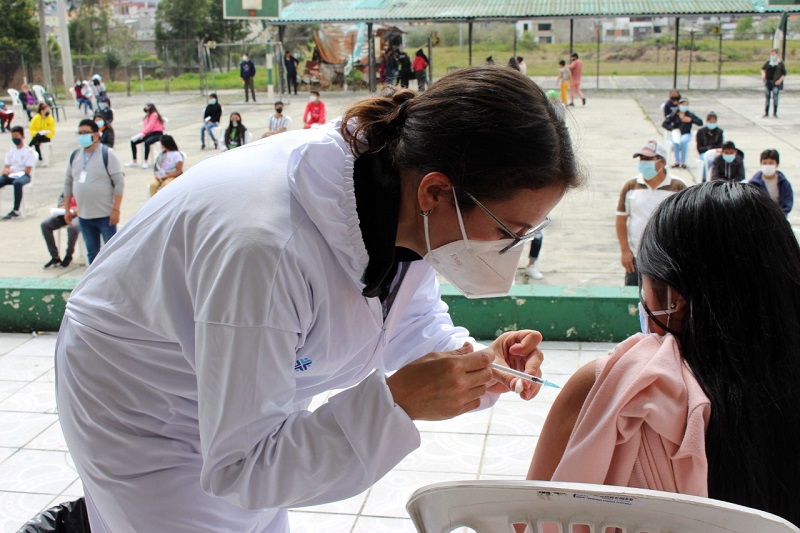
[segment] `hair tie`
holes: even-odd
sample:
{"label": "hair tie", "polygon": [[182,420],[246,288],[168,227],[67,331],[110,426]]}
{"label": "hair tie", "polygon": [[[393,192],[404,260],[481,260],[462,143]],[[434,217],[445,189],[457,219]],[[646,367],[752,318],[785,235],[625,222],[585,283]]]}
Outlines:
{"label": "hair tie", "polygon": [[404,122],[406,117],[405,116],[406,109],[410,101],[410,99],[403,101],[399,108],[397,116],[397,119],[402,121]]}

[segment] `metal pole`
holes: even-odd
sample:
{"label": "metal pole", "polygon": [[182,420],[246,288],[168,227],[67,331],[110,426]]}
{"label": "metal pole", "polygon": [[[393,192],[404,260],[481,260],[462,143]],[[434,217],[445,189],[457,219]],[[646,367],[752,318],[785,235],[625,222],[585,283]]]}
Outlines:
{"label": "metal pole", "polygon": [[598,22],[596,29],[596,89],[599,89],[600,63],[600,47],[601,41],[602,25]]}
{"label": "metal pole", "polygon": [[59,24],[61,56],[62,62],[62,75],[65,86],[65,95],[69,95],[68,91],[74,84],[74,76],[71,52],[71,47],[69,38],[67,18],[67,12],[64,0],[57,0],[57,8]]}
{"label": "metal pole", "polygon": [[163,72],[165,85],[164,86],[165,94],[169,94],[169,45],[166,41],[164,51],[164,67]]}
{"label": "metal pole", "polygon": [[267,98],[269,102],[275,102],[274,95],[273,68],[273,53],[271,33],[268,34],[266,53],[266,59],[267,81],[268,85],[267,89],[268,93]]}
{"label": "metal pole", "polygon": [[472,55],[473,33],[473,22],[470,20],[468,24],[468,48],[469,60],[468,65],[472,67]]}
{"label": "metal pole", "polygon": [[717,90],[719,90],[721,86],[721,82],[722,60],[722,32],[720,27],[719,41],[718,52],[718,67],[717,86]]}
{"label": "metal pole", "polygon": [[197,49],[199,65],[200,81],[200,95],[206,95],[206,91],[204,89],[204,85],[206,84],[205,71],[205,63],[204,44],[202,40],[198,40]]}
{"label": "metal pole", "polygon": [[679,41],[680,17],[676,17],[675,30],[675,48],[674,61],[673,84],[673,88],[677,88],[678,63]]}
{"label": "metal pole", "polygon": [[687,84],[687,90],[689,90],[690,86],[692,70],[693,57],[694,35],[694,30],[690,30],[690,53],[688,73]]}
{"label": "metal pole", "polygon": [[514,31],[513,32],[513,55],[516,59],[517,53],[517,36],[516,21],[514,21],[513,26]]}
{"label": "metal pole", "polygon": [[376,72],[375,51],[373,29],[373,23],[368,21],[367,26],[368,52],[368,65],[369,85],[368,85],[370,93],[376,92]]}
{"label": "metal pole", "polygon": [[570,56],[571,56],[574,50],[574,19],[570,17],[570,26],[569,24],[570,30],[570,44],[569,48],[570,52]]}
{"label": "metal pole", "polygon": [[38,0],[40,44],[43,78],[43,84],[49,91],[52,84],[52,79],[50,63],[47,32],[45,22],[45,15],[44,0]]}
{"label": "metal pole", "polygon": [[785,61],[786,55],[786,49],[788,26],[788,12],[785,12],[782,18],[783,27],[782,34],[782,61],[786,62]]}
{"label": "metal pole", "polygon": [[428,86],[433,82],[433,44],[431,36],[429,34],[428,41]]}

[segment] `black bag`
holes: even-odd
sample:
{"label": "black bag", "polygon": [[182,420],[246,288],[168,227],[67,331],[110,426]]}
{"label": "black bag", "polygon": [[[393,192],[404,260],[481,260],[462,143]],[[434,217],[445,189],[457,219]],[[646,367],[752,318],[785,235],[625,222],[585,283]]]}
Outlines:
{"label": "black bag", "polygon": [[82,497],[77,500],[61,503],[44,511],[39,515],[33,518],[21,527],[17,533],[90,533],[90,527],[88,519],[88,515],[85,503],[85,499]]}

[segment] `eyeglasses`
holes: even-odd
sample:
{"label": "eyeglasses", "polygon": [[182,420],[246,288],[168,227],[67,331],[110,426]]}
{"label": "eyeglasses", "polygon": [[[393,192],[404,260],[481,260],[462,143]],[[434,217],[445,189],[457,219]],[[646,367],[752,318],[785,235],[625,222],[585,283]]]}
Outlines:
{"label": "eyeglasses", "polygon": [[514,232],[478,200],[468,192],[464,192],[471,201],[472,201],[496,222],[500,227],[513,241],[499,252],[501,255],[514,248],[537,237],[539,233],[551,223],[551,219],[547,217],[540,223],[521,236]]}

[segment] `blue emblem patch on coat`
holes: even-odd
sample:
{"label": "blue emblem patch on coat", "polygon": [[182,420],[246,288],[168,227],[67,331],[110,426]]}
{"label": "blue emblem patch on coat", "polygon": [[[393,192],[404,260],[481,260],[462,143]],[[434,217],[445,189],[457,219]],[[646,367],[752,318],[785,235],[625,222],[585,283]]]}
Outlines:
{"label": "blue emblem patch on coat", "polygon": [[294,372],[301,372],[307,370],[311,366],[312,362],[309,358],[302,358],[297,360],[296,361],[294,367]]}

